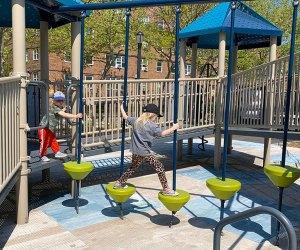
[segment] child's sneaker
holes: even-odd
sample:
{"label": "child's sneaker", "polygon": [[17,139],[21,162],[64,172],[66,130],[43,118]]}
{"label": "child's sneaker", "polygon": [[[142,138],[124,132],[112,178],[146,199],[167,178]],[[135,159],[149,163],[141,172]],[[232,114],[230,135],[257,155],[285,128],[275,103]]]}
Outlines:
{"label": "child's sneaker", "polygon": [[178,196],[179,195],[178,192],[175,191],[171,189],[166,189],[162,191],[162,194],[165,196]]}
{"label": "child's sneaker", "polygon": [[45,162],[49,162],[50,160],[47,156],[43,156],[42,158],[41,156],[41,161]]}
{"label": "child's sneaker", "polygon": [[128,185],[124,184],[122,184],[118,181],[116,181],[113,188],[116,189],[124,188],[128,188]]}
{"label": "child's sneaker", "polygon": [[63,158],[67,157],[67,154],[61,152],[57,152],[55,155],[55,158]]}

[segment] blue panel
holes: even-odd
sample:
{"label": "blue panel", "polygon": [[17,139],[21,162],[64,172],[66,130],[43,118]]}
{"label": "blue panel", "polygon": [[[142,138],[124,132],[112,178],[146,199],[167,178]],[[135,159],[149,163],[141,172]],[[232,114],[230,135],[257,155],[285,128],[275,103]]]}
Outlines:
{"label": "blue panel", "polygon": [[[230,3],[222,3],[217,6],[201,17],[180,31],[180,38],[188,38],[188,45],[190,45],[197,40],[198,48],[213,49],[218,49],[219,43],[219,32],[226,32],[227,36],[226,40],[227,50],[229,47],[229,42],[230,20],[231,16]],[[268,47],[270,42],[270,36],[277,36],[278,40],[277,45],[281,45],[281,41],[282,31],[263,17],[262,17],[244,3],[239,3],[236,12],[236,16],[235,29],[237,41],[236,42],[240,49]]]}
{"label": "blue panel", "polygon": [[230,3],[222,3],[217,6],[207,13],[180,31],[180,38],[184,38],[196,36],[203,34],[208,34],[216,32],[219,32],[221,28],[229,9]]}
{"label": "blue panel", "polygon": [[[49,13],[41,18],[39,10],[35,7],[29,3],[25,2],[26,25],[26,28],[31,28],[40,29],[40,21],[43,20],[48,21],[50,26],[54,28],[60,26],[69,22],[68,20],[62,18]],[[0,20],[0,27],[12,27],[12,12],[11,1],[5,0],[0,0],[1,15]],[[59,5],[64,4],[73,5],[82,4],[82,2],[78,0],[51,0],[47,1],[40,1],[39,5],[48,8]]]}
{"label": "blue panel", "polygon": [[[245,13],[240,10],[236,10],[235,32],[241,34],[250,34],[274,36],[281,36],[283,32],[276,27],[270,24],[268,23],[270,22],[265,22],[256,18]],[[231,15],[228,15],[224,21],[222,29],[222,31],[227,32],[229,32]]]}

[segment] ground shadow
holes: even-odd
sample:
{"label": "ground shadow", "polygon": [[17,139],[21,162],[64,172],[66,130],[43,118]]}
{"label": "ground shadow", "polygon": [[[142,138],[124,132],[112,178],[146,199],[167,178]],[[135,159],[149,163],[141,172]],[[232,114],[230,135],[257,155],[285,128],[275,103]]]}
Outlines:
{"label": "ground shadow", "polygon": [[[169,226],[170,224],[171,219],[172,215],[162,214],[156,214],[158,215],[150,216],[150,221],[155,224],[157,225],[164,226]],[[175,216],[173,218],[172,225],[176,225],[180,223],[180,219]]]}
{"label": "ground shadow", "polygon": [[16,210],[14,197],[10,194],[9,194],[4,201],[1,206],[0,219],[0,249],[3,249],[7,242],[10,238],[16,226]]}
{"label": "ground shadow", "polygon": [[[74,204],[74,199],[69,199],[62,202],[62,204],[63,206],[68,207],[72,207],[76,206]],[[78,203],[79,207],[81,207],[85,206],[89,203],[88,200],[79,198]]]}
{"label": "ground shadow", "polygon": [[189,224],[195,227],[205,229],[212,229],[216,226],[217,222],[218,221],[209,218],[203,217],[192,217],[194,218],[190,218],[188,221]]}
{"label": "ground shadow", "polygon": [[[115,202],[111,199],[110,199],[109,195],[106,195],[106,199],[108,199],[111,205],[110,207],[107,207],[101,210],[101,213],[106,216],[111,217],[120,217],[121,213],[121,209],[120,205]],[[134,209],[138,207],[130,203],[136,202],[139,200],[134,199],[128,199],[126,202],[122,203],[122,207],[123,213],[124,216],[129,214],[132,213],[136,212]]]}
{"label": "ground shadow", "polygon": [[[113,207],[108,207],[101,210],[101,213],[106,216],[109,217],[114,217],[112,218],[119,217],[121,216],[121,211],[119,206],[115,206]],[[125,216],[131,213],[131,211],[129,210],[123,210],[123,216]]]}

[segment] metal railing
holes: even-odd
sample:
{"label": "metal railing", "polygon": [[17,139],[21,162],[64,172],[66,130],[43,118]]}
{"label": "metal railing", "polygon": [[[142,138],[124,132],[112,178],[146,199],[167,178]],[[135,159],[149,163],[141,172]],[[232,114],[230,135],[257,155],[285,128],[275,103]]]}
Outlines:
{"label": "metal railing", "polygon": [[[289,57],[285,57],[233,75],[232,80],[231,105],[230,122],[230,126],[237,126],[257,128],[269,128],[278,129],[283,128],[284,120],[284,112],[286,100],[288,66]],[[291,99],[291,110],[289,120],[289,129],[295,129],[300,127],[300,81],[299,77],[300,69],[300,53],[295,53],[295,64],[293,78],[293,85]],[[223,81],[225,86],[226,83],[226,77]]]}
{"label": "metal railing", "polygon": [[214,231],[214,244],[213,249],[216,250],[220,250],[220,243],[222,229],[227,225],[234,223],[253,216],[260,214],[268,214],[272,216],[280,222],[284,227],[287,233],[288,243],[288,250],[296,250],[297,248],[297,240],[295,231],[292,224],[289,220],[284,214],[277,210],[273,208],[265,206],[261,206],[259,207],[253,208],[234,215],[227,217],[219,222],[217,224]]}
{"label": "metal railing", "polygon": [[0,105],[1,109],[0,120],[0,163],[0,195],[4,189],[15,175],[21,166],[20,155],[20,124],[19,113],[20,95],[20,91],[21,77],[5,77],[0,79]]}
{"label": "metal railing", "polygon": [[[100,81],[84,81],[84,120],[83,141],[84,147],[103,145],[108,142],[112,143],[121,141],[121,131],[120,106],[122,102],[123,94],[123,80],[112,81],[102,80]],[[217,82],[217,78],[209,79],[185,79],[179,81],[180,86],[179,101],[182,105],[179,114],[180,131],[206,127],[210,126],[214,126],[215,112],[215,90]],[[128,80],[128,116],[139,116],[142,112],[143,107],[148,103],[154,103],[160,107],[163,116],[158,123],[162,128],[167,128],[173,124],[174,90],[174,80]],[[129,140],[130,128],[126,128],[127,136]]]}

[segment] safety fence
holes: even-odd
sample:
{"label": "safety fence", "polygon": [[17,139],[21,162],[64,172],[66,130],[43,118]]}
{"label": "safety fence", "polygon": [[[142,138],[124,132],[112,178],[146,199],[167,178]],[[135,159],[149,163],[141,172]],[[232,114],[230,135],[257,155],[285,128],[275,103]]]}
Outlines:
{"label": "safety fence", "polygon": [[[288,67],[289,57],[284,57],[277,60],[242,72],[237,74],[233,75],[232,80],[231,103],[230,122],[230,126],[238,126],[256,128],[265,128],[282,129],[284,124],[284,119],[288,74]],[[299,129],[300,125],[300,81],[299,77],[300,67],[300,52],[295,55],[295,62],[293,78],[291,101],[289,123],[289,129]],[[224,87],[226,84],[226,77],[224,80]]]}
{"label": "safety fence", "polygon": [[14,176],[21,166],[20,157],[20,121],[19,117],[20,91],[20,85],[21,81],[20,77],[5,77],[0,79],[0,105],[1,109],[0,120],[0,163],[0,195],[6,186]]}
{"label": "safety fence", "polygon": [[[84,119],[83,142],[85,147],[101,145],[107,143],[119,142],[121,139],[121,129],[120,106],[123,100],[123,80],[112,81],[103,80],[99,81],[84,81]],[[214,125],[215,113],[215,90],[217,82],[216,78],[210,79],[196,79],[180,80],[179,102],[181,103],[179,111],[179,116],[180,130],[188,130],[197,128],[201,128]],[[158,125],[163,128],[167,128],[173,124],[174,90],[174,80],[128,80],[128,87],[127,104],[129,116],[139,116],[142,112],[144,106],[149,103],[154,103],[160,107],[163,117],[158,120]],[[130,128],[126,128],[127,136],[129,140]]]}

